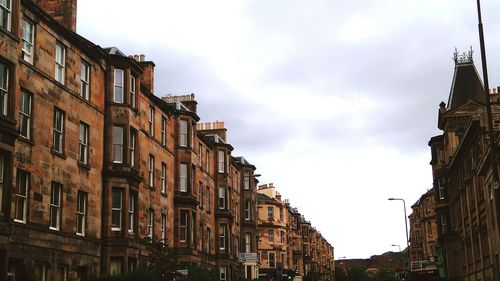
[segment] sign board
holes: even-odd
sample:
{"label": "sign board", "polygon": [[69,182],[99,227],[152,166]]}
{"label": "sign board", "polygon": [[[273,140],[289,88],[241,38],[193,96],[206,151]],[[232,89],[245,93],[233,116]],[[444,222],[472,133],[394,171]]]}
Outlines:
{"label": "sign board", "polygon": [[257,257],[257,253],[238,253],[238,261],[241,262],[253,262],[257,263],[258,262]]}

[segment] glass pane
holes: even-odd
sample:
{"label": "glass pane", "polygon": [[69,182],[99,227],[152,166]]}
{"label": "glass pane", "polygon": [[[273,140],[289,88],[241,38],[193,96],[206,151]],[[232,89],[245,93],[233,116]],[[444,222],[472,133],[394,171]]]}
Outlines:
{"label": "glass pane", "polygon": [[112,193],[112,208],[121,209],[122,199],[122,192],[118,190],[114,190]]}
{"label": "glass pane", "polygon": [[123,128],[118,126],[114,126],[113,129],[113,143],[116,144],[123,144]]}
{"label": "glass pane", "polygon": [[6,89],[6,85],[7,69],[5,65],[1,64],[0,65],[0,88],[2,89]]}

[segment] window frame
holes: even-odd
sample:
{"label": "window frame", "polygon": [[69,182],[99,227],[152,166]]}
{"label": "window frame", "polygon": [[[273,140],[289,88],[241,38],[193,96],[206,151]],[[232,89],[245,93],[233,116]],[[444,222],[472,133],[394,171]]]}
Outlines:
{"label": "window frame", "polygon": [[53,141],[52,150],[57,153],[62,154],[64,154],[65,134],[65,112],[58,108],[54,108],[53,127]]}
{"label": "window frame", "polygon": [[224,150],[218,150],[218,172],[220,173],[224,173],[226,170],[226,163],[225,154],[226,154]]}
{"label": "window frame", "polygon": [[166,243],[166,238],[167,240],[166,233],[167,222],[167,218],[166,214],[162,213],[161,216],[161,227],[160,238],[162,241],[162,242]]}
{"label": "window frame", "polygon": [[[79,127],[80,131],[79,140],[78,160],[81,164],[88,165],[89,165],[89,135],[90,129],[89,125],[83,122],[80,122],[80,126]],[[82,134],[82,128],[83,130],[83,137]]]}
{"label": "window frame", "polygon": [[81,81],[80,88],[80,96],[87,101],[91,100],[90,99],[90,64],[83,60],[81,61],[80,76],[80,83]]}
{"label": "window frame", "polygon": [[5,185],[5,174],[4,176],[6,169],[7,157],[2,153],[0,151],[0,213],[3,213],[3,206],[4,206],[3,202]]}
{"label": "window frame", "polygon": [[161,193],[166,194],[167,188],[166,179],[167,167],[165,162],[162,162],[161,165],[161,175],[160,179]]}
{"label": "window frame", "polygon": [[[276,253],[274,252],[268,252],[268,264],[269,268],[276,268]],[[271,259],[271,254],[273,257],[273,259]],[[273,263],[273,265],[271,265],[271,260]]]}
{"label": "window frame", "polygon": [[[33,99],[33,95],[29,93],[24,90],[21,90],[20,94],[19,117],[19,135],[24,138],[30,140],[32,139],[32,115]],[[26,104],[25,103],[26,99],[29,100],[27,104],[28,108],[25,108]],[[25,129],[23,124],[27,124],[26,125]]]}
{"label": "window frame", "polygon": [[[21,37],[22,43],[22,59],[26,62],[30,64],[33,64],[34,51],[35,40],[34,42],[35,30],[35,24],[30,20],[25,17],[23,17],[22,22],[22,39]],[[29,34],[25,32],[26,30],[26,26],[30,26]],[[31,51],[27,50],[31,48]]]}
{"label": "window frame", "polygon": [[[29,192],[31,185],[31,175],[27,172],[23,170],[18,169],[16,176],[16,193],[12,195],[15,202],[14,215],[14,222],[22,223],[26,224],[28,215],[27,216],[28,208],[27,208],[29,197]],[[22,200],[22,218],[19,220],[17,211],[19,210],[18,204],[19,200]],[[24,178],[24,189],[23,187],[24,194],[20,194],[21,188],[21,178]]]}
{"label": "window frame", "polygon": [[251,201],[249,200],[245,200],[244,213],[244,219],[247,220],[251,220]]}
{"label": "window frame", "polygon": [[183,119],[180,119],[179,122],[179,146],[184,147],[188,147],[189,142],[188,139],[189,132],[188,125],[188,121]]}
{"label": "window frame", "polygon": [[6,13],[6,25],[5,27],[3,23],[0,23],[1,24],[0,27],[10,32],[11,31],[12,23],[12,1],[9,1],[9,7],[0,4],[0,12],[1,12],[5,15]]}
{"label": "window frame", "polygon": [[165,146],[166,145],[166,141],[167,123],[167,118],[164,116],[162,116],[161,121],[161,144]]}
{"label": "window frame", "polygon": [[77,194],[77,206],[76,210],[77,218],[76,235],[83,236],[87,235],[86,234],[86,224],[87,214],[86,216],[87,211],[88,193],[83,191],[79,190]]}
{"label": "window frame", "polygon": [[219,239],[218,241],[219,245],[219,250],[224,251],[228,248],[228,245],[226,243],[228,237],[227,236],[227,225],[225,224],[219,224]]}
{"label": "window frame", "polygon": [[188,242],[188,234],[189,216],[189,212],[186,210],[180,210],[179,215],[180,216],[179,221],[179,241],[182,242]]}
{"label": "window frame", "polygon": [[182,192],[188,192],[188,164],[186,163],[182,163],[180,164],[179,173],[179,191]]}
{"label": "window frame", "polygon": [[[54,52],[55,60],[55,75],[54,77],[56,81],[63,85],[65,85],[66,58],[66,46],[59,42],[58,41],[55,45],[55,54]],[[58,50],[60,55],[59,57],[58,55]]]}
{"label": "window frame", "polygon": [[129,193],[128,212],[127,210],[128,216],[128,230],[127,228],[128,233],[132,234],[135,233],[135,218],[137,199],[137,194],[133,192],[131,192]]}
{"label": "window frame", "polygon": [[268,229],[268,237],[269,243],[275,243],[274,234],[274,229],[270,228],[272,229]]}
{"label": "window frame", "polygon": [[130,131],[130,137],[128,149],[129,157],[129,163],[131,167],[135,167],[136,166],[135,163],[136,157],[135,157],[137,142],[137,132],[136,130],[131,128]]}
{"label": "window frame", "polygon": [[150,188],[154,188],[154,181],[155,159],[153,155],[149,154],[148,167],[148,184]]}
{"label": "window frame", "polygon": [[[123,154],[124,145],[125,141],[124,134],[125,130],[123,126],[119,125],[113,125],[112,132],[112,162],[115,163],[123,163],[124,159]],[[120,141],[117,137],[121,137],[121,143]],[[119,153],[119,158],[121,159],[117,159],[118,154],[116,153]],[[121,135],[120,133],[116,130],[121,130]]]}
{"label": "window frame", "polygon": [[130,106],[134,109],[136,109],[137,106],[136,101],[136,77],[131,74],[129,77],[129,102]]}
{"label": "window frame", "polygon": [[[124,83],[124,70],[122,69],[115,68],[113,72],[113,101],[114,103],[123,104],[124,102],[124,93],[123,89]],[[120,79],[119,84],[117,81],[119,77]],[[117,89],[120,89],[120,92],[118,93]]]}
{"label": "window frame", "polygon": [[227,195],[226,188],[224,187],[219,187],[218,198],[218,206],[219,210],[223,210],[226,209],[227,206],[226,201]]}
{"label": "window frame", "polygon": [[11,68],[6,64],[0,61],[0,69],[1,71],[3,68],[3,73],[0,73],[1,82],[3,81],[3,86],[0,82],[0,114],[4,116],[8,116],[9,114],[9,99],[10,93],[9,89],[10,85],[10,74]]}
{"label": "window frame", "polygon": [[154,137],[155,131],[155,127],[154,129],[155,123],[154,125],[155,117],[155,108],[152,106],[150,106],[149,111],[148,129],[148,134],[149,132],[150,137]]}
{"label": "window frame", "polygon": [[[49,229],[59,231],[60,229],[60,225],[62,213],[62,191],[63,187],[62,184],[53,181],[51,184],[51,198],[49,206],[50,211],[49,222]],[[57,199],[54,195],[57,190]]]}
{"label": "window frame", "polygon": [[147,231],[147,237],[149,237],[151,239],[155,238],[154,237],[154,211],[151,207],[149,210],[148,208],[148,214]]}
{"label": "window frame", "polygon": [[[120,231],[122,230],[123,222],[123,193],[124,193],[122,189],[118,188],[112,188],[111,205],[111,231]],[[115,194],[119,194],[119,202],[118,200],[119,206],[115,206]],[[118,220],[118,224],[114,226],[114,221],[113,221],[116,217]]]}

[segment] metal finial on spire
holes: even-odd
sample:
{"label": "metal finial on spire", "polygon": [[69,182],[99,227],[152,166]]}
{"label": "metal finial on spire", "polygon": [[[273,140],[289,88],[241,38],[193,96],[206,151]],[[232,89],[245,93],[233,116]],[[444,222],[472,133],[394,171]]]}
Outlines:
{"label": "metal finial on spire", "polygon": [[456,47],[453,55],[453,59],[455,62],[455,64],[469,64],[473,63],[473,50],[471,46],[470,49],[467,53],[465,52],[464,52],[460,54]]}

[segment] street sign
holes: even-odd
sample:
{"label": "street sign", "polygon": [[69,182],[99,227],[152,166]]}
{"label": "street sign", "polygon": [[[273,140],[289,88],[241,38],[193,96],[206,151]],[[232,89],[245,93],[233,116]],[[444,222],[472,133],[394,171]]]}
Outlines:
{"label": "street sign", "polygon": [[257,253],[240,253],[239,252],[238,257],[239,262],[253,262],[257,263]]}

